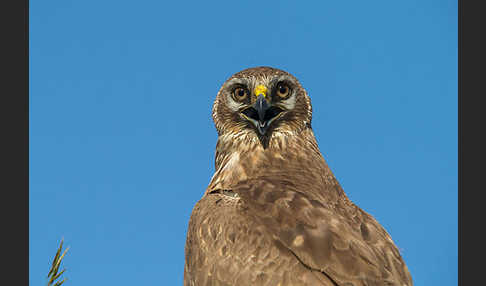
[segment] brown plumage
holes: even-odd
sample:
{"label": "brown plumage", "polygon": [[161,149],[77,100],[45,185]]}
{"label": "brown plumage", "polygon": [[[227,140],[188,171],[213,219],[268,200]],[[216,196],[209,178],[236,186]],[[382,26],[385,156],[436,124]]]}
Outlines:
{"label": "brown plumage", "polygon": [[389,235],[376,220],[349,200],[321,155],[311,127],[312,111],[310,99],[296,78],[284,71],[268,67],[259,67],[240,71],[224,83],[216,98],[213,109],[213,117],[219,136],[216,148],[215,173],[201,200],[194,207],[189,224],[185,252],[184,286],[223,285],[327,285],[331,286],[384,285],[413,285],[409,272],[397,248]]}

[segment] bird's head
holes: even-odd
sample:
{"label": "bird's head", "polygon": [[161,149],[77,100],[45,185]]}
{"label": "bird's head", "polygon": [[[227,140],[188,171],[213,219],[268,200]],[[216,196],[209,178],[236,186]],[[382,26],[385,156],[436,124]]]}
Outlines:
{"label": "bird's head", "polygon": [[298,134],[306,128],[310,128],[312,116],[312,108],[309,96],[305,90],[294,76],[284,71],[269,67],[256,67],[243,70],[230,77],[223,85],[218,93],[214,103],[212,115],[219,135],[242,134],[249,134],[261,138],[270,138],[274,133]]}

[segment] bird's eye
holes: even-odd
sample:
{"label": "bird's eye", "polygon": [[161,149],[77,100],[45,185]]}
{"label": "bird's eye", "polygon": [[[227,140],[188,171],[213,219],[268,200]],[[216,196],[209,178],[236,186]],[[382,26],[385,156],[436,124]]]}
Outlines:
{"label": "bird's eye", "polygon": [[238,101],[242,101],[246,99],[248,97],[248,93],[247,89],[241,87],[238,87],[233,91],[233,95],[234,99]]}
{"label": "bird's eye", "polygon": [[281,98],[283,99],[287,98],[290,94],[290,88],[284,83],[279,83],[277,86],[276,94]]}

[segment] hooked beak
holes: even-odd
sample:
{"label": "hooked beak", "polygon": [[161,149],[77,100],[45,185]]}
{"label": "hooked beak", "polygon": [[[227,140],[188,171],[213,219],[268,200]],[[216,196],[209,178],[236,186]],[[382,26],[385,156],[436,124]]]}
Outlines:
{"label": "hooked beak", "polygon": [[274,106],[267,102],[263,94],[259,94],[256,101],[253,106],[247,108],[242,112],[243,116],[253,124],[257,129],[260,135],[264,135],[268,130],[270,125],[275,119],[279,117],[280,113],[283,111],[281,108]]}

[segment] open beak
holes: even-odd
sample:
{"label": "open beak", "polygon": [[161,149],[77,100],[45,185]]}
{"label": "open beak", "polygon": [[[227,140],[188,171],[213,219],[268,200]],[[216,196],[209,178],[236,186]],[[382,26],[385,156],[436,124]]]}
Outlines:
{"label": "open beak", "polygon": [[264,135],[268,130],[270,125],[279,115],[283,111],[281,108],[274,106],[267,102],[263,94],[259,94],[256,101],[253,106],[249,107],[242,111],[243,116],[253,124],[257,129],[260,135]]}

